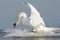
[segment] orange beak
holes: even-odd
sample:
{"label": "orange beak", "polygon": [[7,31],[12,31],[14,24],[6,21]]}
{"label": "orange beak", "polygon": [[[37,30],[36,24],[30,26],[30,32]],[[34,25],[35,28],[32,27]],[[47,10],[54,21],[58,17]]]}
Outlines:
{"label": "orange beak", "polygon": [[14,30],[16,27],[16,23],[14,23],[13,26]]}

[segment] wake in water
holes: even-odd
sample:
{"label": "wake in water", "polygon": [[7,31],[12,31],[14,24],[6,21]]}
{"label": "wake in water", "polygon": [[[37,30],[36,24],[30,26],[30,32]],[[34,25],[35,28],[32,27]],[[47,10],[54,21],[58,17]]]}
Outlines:
{"label": "wake in water", "polygon": [[1,33],[0,36],[7,37],[49,37],[56,36],[60,36],[60,29],[57,33],[57,31],[53,34],[49,33],[37,32],[39,33],[31,32],[30,32],[26,30],[22,30],[18,29],[20,30],[16,29],[12,29],[14,30],[8,30],[10,31],[6,30],[0,32]]}

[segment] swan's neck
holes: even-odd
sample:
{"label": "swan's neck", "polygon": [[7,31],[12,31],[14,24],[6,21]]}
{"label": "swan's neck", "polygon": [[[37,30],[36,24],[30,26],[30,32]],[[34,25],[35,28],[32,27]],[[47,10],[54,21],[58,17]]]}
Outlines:
{"label": "swan's neck", "polygon": [[16,25],[18,25],[21,21],[22,20],[27,18],[26,14],[23,12],[21,13],[20,13],[17,20]]}

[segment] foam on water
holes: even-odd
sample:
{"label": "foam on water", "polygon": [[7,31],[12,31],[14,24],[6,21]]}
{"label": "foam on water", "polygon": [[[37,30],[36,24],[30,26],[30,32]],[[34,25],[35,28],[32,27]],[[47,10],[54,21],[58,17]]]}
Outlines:
{"label": "foam on water", "polygon": [[[5,30],[5,32],[7,32],[8,34],[4,35],[3,37],[42,37],[42,36],[60,36],[60,33],[53,33],[53,34],[50,34],[50,33],[42,33],[42,32],[35,33],[35,32],[28,32],[27,30],[17,30],[16,28],[15,30],[9,30],[9,31]],[[9,33],[8,33],[9,32]]]}

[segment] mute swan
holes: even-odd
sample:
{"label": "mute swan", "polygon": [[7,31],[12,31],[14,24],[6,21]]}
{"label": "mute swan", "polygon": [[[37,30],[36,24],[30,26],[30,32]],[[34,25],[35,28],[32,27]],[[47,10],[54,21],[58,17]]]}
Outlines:
{"label": "mute swan", "polygon": [[[13,24],[14,28],[16,27],[16,25],[18,25],[20,22],[22,20],[23,25],[26,25],[26,26],[29,25],[29,26],[32,26],[33,28],[38,27],[41,28],[41,26],[43,27],[45,27],[45,24],[42,17],[40,16],[40,13],[35,9],[35,7],[29,3],[27,2],[25,3],[31,9],[31,15],[27,18],[27,16],[26,13],[22,12],[19,14],[17,22]],[[41,24],[42,24],[42,25]],[[41,26],[40,25],[41,25]]]}
{"label": "mute swan", "polygon": [[51,31],[56,31],[56,28],[50,28],[46,27],[45,23],[44,23],[43,19],[40,15],[40,14],[35,8],[33,5],[27,2],[25,2],[25,6],[26,5],[30,8],[31,12],[31,14],[27,19],[27,16],[25,12],[21,12],[18,16],[17,22],[13,24],[13,25],[15,29],[16,25],[19,25],[17,24],[21,23],[26,26],[31,27],[33,27],[30,29],[34,29],[31,31],[35,32],[39,32],[44,31],[42,32],[54,33]]}

